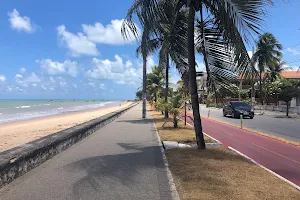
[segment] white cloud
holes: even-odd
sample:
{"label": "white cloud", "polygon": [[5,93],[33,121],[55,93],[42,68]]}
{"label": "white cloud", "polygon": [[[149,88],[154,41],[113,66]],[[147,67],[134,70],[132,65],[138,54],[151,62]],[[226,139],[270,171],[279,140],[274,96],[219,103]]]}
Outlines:
{"label": "white cloud", "polygon": [[20,68],[20,73],[25,73],[26,72],[26,68]]}
{"label": "white cloud", "polygon": [[249,51],[247,52],[250,58],[252,58],[253,54],[253,51]]}
{"label": "white cloud", "polygon": [[89,82],[88,85],[94,88],[96,87],[95,82]]}
{"label": "white cloud", "polygon": [[47,90],[47,88],[43,85],[40,87],[45,90]]}
{"label": "white cloud", "polygon": [[32,24],[30,18],[26,16],[20,16],[19,12],[15,9],[13,9],[13,11],[8,13],[10,25],[11,25],[11,28],[20,31],[24,31],[30,33],[34,32],[35,30],[35,25]]}
{"label": "white cloud", "polygon": [[22,78],[24,77],[20,74],[16,74],[15,78]]}
{"label": "white cloud", "polygon": [[294,55],[300,55],[300,50],[295,49],[291,48],[287,48],[288,49],[286,50]]}
{"label": "white cloud", "polygon": [[67,74],[73,77],[76,77],[78,72],[78,66],[77,62],[73,62],[69,60],[67,60],[62,63],[55,61],[50,60],[52,59],[46,59],[42,60],[36,60],[36,62],[40,65],[41,69],[49,75],[60,75]]}
{"label": "white cloud", "polygon": [[113,61],[107,60],[102,60],[95,58],[94,57],[92,61],[93,65],[93,69],[89,70],[86,73],[86,77],[94,79],[111,80],[119,84],[126,84],[136,86],[140,83],[140,79],[142,75],[142,68],[138,68],[138,69],[129,66],[128,62],[124,63],[122,57],[118,56],[120,55],[115,55],[115,60]]}
{"label": "white cloud", "polygon": [[34,73],[33,72],[30,76],[24,77],[21,75],[20,74],[16,74],[15,79],[17,84],[23,87],[27,87],[31,85],[32,84],[40,83],[42,80],[39,76]]}
{"label": "white cloud", "polygon": [[101,89],[105,89],[105,86],[102,82],[99,86]]}
{"label": "white cloud", "polygon": [[31,85],[34,87],[36,87],[38,85],[34,83],[34,84]]}
{"label": "white cloud", "polygon": [[37,75],[34,73],[33,72],[30,76],[25,79],[27,82],[32,83],[37,83],[41,82],[41,78]]}
{"label": "white cloud", "polygon": [[72,84],[74,88],[78,88],[79,87],[75,84]]}
{"label": "white cloud", "polygon": [[6,77],[4,75],[0,75],[0,82],[5,82],[6,81]]}
{"label": "white cloud", "polygon": [[64,88],[67,84],[67,82],[65,81],[60,81],[59,83],[60,87]]}
{"label": "white cloud", "polygon": [[197,63],[196,70],[197,72],[206,71],[206,68],[204,63],[202,62],[200,62],[196,60],[196,65]]}
{"label": "white cloud", "polygon": [[57,27],[58,36],[66,47],[68,48],[72,56],[91,55],[93,55],[94,56],[99,54],[95,43],[89,40],[86,36],[81,33],[74,34],[70,32],[69,33],[64,25],[62,25]]}
{"label": "white cloud", "polygon": [[[149,56],[147,59],[147,73],[151,73],[152,71],[152,67],[156,65],[155,61],[154,60],[153,56]],[[143,61],[139,62],[138,66],[142,68],[143,66]]]}
{"label": "white cloud", "polygon": [[89,25],[85,24],[82,25],[83,31],[86,35],[90,41],[92,41],[96,43],[109,44],[115,45],[132,43],[135,39],[134,35],[133,35],[130,31],[128,36],[129,36],[127,40],[124,39],[121,33],[121,28],[123,21],[123,19],[119,20],[117,19],[113,20],[112,20],[110,24],[108,24],[105,26],[98,22],[93,25]]}
{"label": "white cloud", "polygon": [[56,83],[55,79],[54,78],[50,76],[49,79],[51,83]]}

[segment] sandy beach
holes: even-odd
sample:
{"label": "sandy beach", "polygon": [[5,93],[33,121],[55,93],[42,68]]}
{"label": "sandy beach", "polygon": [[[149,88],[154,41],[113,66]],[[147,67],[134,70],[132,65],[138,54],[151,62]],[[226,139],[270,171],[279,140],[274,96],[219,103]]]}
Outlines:
{"label": "sandy beach", "polygon": [[4,151],[23,144],[27,143],[40,138],[60,131],[77,125],[82,123],[102,116],[128,106],[132,103],[130,102],[125,102],[120,106],[113,106],[89,111],[85,111],[56,116],[47,117],[43,118],[24,121],[9,123],[0,125],[0,152]]}

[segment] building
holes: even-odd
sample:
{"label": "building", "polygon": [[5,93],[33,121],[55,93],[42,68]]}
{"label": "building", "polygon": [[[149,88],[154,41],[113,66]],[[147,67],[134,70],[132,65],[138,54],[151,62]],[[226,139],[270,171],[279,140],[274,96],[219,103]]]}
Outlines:
{"label": "building", "polygon": [[[203,96],[202,97],[206,96],[207,92],[207,73],[205,72],[197,72],[197,76],[198,92],[199,96]],[[241,90],[251,89],[251,81],[243,79],[244,78],[238,78],[236,84]],[[300,81],[300,71],[285,71],[281,73],[282,76],[287,79],[299,79]],[[294,98],[291,102],[291,107],[300,107],[300,97],[296,98]],[[257,79],[254,81],[258,81]]]}

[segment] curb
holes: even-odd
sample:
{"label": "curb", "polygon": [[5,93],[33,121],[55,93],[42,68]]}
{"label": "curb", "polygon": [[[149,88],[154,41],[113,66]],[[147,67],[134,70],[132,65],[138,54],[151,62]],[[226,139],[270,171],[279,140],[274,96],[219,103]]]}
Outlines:
{"label": "curb", "polygon": [[242,153],[235,149],[229,146],[228,145],[228,149],[229,149],[240,155],[244,157],[253,163],[265,170],[272,174],[278,178],[284,181],[289,184],[295,188],[300,191],[300,186],[299,186],[294,183],[283,177],[271,170],[263,166],[251,158]]}
{"label": "curb", "polygon": [[[214,140],[218,143],[222,145],[222,142],[221,142],[213,137],[204,132],[203,133],[203,134],[212,139],[213,140]],[[194,127],[194,126],[187,122],[186,121],[187,125],[188,125],[192,127]],[[180,119],[180,120],[184,122],[184,120]]]}
{"label": "curb", "polygon": [[158,142],[160,147],[163,160],[166,170],[168,181],[169,179],[169,184],[171,192],[172,198],[174,200],[180,200],[180,198],[177,190],[174,181],[172,174],[169,168],[169,166],[165,153],[164,148],[161,141],[160,137],[158,133],[156,125],[152,117],[150,116],[153,122],[152,122],[155,129],[156,134]]}

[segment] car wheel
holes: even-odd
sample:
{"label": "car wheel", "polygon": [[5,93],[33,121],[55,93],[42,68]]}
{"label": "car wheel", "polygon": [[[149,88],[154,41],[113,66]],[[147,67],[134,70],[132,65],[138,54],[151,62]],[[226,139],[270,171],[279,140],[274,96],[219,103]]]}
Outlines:
{"label": "car wheel", "polygon": [[253,119],[254,117],[255,116],[250,116],[250,119]]}
{"label": "car wheel", "polygon": [[234,113],[233,116],[233,117],[238,119],[239,117],[240,119],[240,115],[238,113]]}
{"label": "car wheel", "polygon": [[226,114],[224,110],[223,112],[223,116],[226,117]]}

